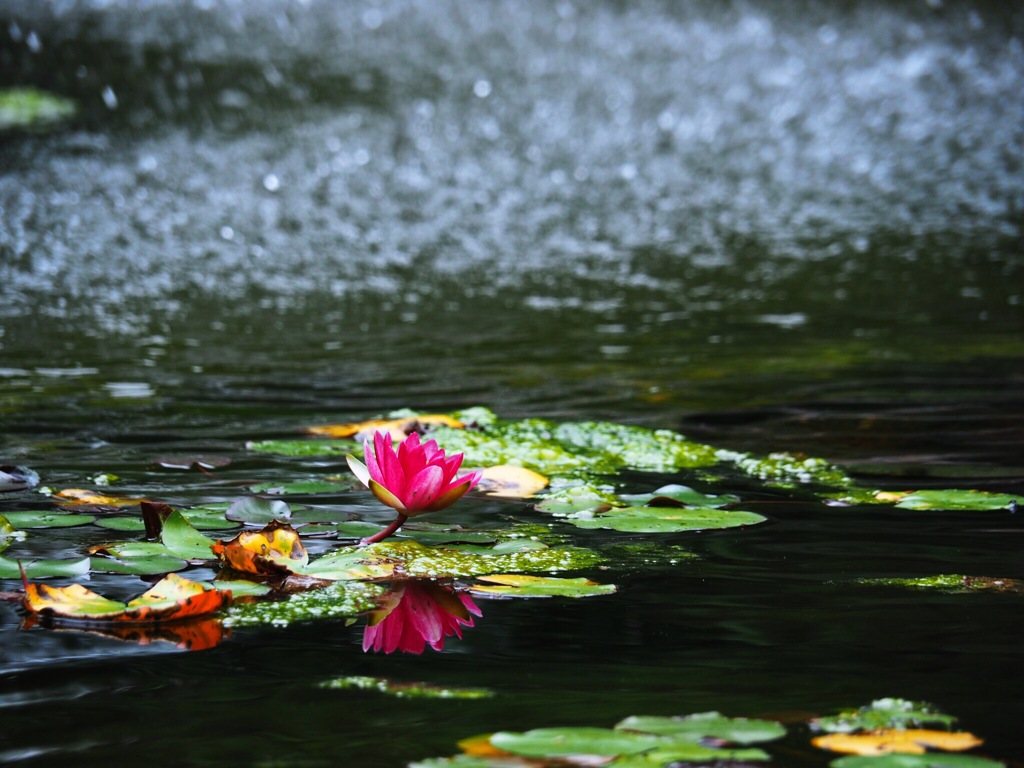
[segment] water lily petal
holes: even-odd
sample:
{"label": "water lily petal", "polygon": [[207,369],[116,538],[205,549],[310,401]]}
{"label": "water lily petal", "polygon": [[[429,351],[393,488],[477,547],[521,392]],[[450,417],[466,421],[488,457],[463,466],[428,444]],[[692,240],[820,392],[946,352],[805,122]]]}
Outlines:
{"label": "water lily petal", "polygon": [[405,500],[406,506],[411,513],[428,508],[436,499],[441,492],[443,479],[443,470],[435,464],[422,469],[410,480]]}
{"label": "water lily petal", "polygon": [[381,484],[371,478],[369,484],[370,489],[379,501],[401,513],[410,514],[402,500]]}
{"label": "water lily petal", "polygon": [[435,512],[447,508],[463,497],[474,485],[470,483],[461,481],[450,487],[436,498],[426,507],[417,513]]}
{"label": "water lily petal", "polygon": [[360,482],[364,485],[368,487],[371,478],[371,474],[367,466],[352,455],[347,453],[346,460],[350,469]]}
{"label": "water lily petal", "polygon": [[406,476],[393,447],[391,435],[378,432],[374,436],[374,452],[382,478],[377,480],[393,494],[400,498],[405,498],[407,483]]}

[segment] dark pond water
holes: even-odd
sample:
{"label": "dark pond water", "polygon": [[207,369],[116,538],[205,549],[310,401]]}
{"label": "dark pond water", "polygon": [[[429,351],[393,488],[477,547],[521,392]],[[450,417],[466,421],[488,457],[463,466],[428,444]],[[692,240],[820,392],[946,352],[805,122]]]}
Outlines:
{"label": "dark pond water", "polygon": [[[1024,494],[1024,14],[1016,3],[868,2],[523,3],[170,0],[159,2],[0,0],[0,84],[42,87],[77,99],[79,116],[56,131],[0,135],[0,410],[2,463],[32,467],[49,488],[89,487],[102,472],[121,478],[110,490],[180,505],[237,499],[249,483],[322,477],[345,471],[338,462],[288,459],[247,452],[246,440],[297,435],[305,425],[365,418],[402,407],[441,412],[481,403],[505,418],[602,419],[669,429],[734,451],[800,451],[839,463],[866,486],[891,489],[952,487]],[[1021,762],[1021,595],[866,588],[855,579],[952,573],[1024,579],[1020,512],[912,512],[877,506],[834,507],[735,477],[705,491],[738,493],[770,522],[747,529],[657,538],[700,556],[692,560],[619,558],[591,577],[620,586],[616,595],[584,600],[477,600],[483,616],[441,650],[418,655],[363,652],[363,625],[330,620],[285,628],[238,628],[216,648],[187,654],[168,643],[135,644],[79,633],[23,630],[16,605],[0,603],[0,763],[73,765],[394,766],[456,752],[456,741],[481,732],[560,725],[608,726],[628,715],[710,711],[793,720],[890,695],[931,701],[985,740],[984,753]],[[488,700],[425,700],[317,686],[345,674],[493,690]],[[22,556],[73,557],[110,536],[97,528],[38,531],[16,547]],[[475,499],[437,516],[438,522],[548,521],[528,506]],[[774,752],[774,765],[827,765],[798,725]],[[215,453],[233,461],[212,476],[158,468],[155,457]],[[569,540],[613,554],[647,536],[567,529]],[[388,518],[364,491],[315,500],[382,523]],[[136,577],[94,575],[88,586],[121,599],[146,588]],[[699,481],[692,473],[616,477],[626,491]],[[30,492],[0,498],[0,512],[39,505]]]}

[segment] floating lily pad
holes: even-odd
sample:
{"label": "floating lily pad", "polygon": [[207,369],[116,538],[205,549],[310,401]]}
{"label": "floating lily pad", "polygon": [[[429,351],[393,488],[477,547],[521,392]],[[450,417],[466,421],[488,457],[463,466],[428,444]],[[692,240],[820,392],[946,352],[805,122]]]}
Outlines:
{"label": "floating lily pad", "polygon": [[679,506],[705,508],[716,508],[739,502],[739,498],[732,495],[711,495],[705,494],[683,485],[673,484],[661,487],[651,493],[645,494],[624,494],[619,497],[622,501],[627,502],[626,506],[650,506],[654,507]]}
{"label": "floating lily pad", "polygon": [[450,688],[421,683],[402,683],[380,678],[364,676],[346,676],[323,682],[317,686],[324,689],[343,690],[369,690],[400,698],[456,699],[465,700],[474,700],[493,697],[493,691],[483,688]]}
{"label": "floating lily pad", "polygon": [[892,754],[881,756],[848,756],[832,761],[829,768],[1005,768],[1005,764],[987,759],[969,755],[931,753],[922,755],[904,754]]}
{"label": "floating lily pad", "polygon": [[260,453],[274,454],[284,456],[297,457],[342,456],[353,451],[353,441],[345,440],[260,440],[258,441],[250,441],[245,445],[248,450]]}
{"label": "floating lily pad", "polygon": [[244,597],[261,597],[268,594],[273,590],[270,586],[261,583],[237,579],[217,579],[211,582],[203,582],[212,588],[222,591],[226,591],[231,593],[233,599]]}
{"label": "floating lily pad", "polygon": [[586,755],[614,757],[621,755],[638,754],[650,751],[664,743],[659,737],[648,734],[631,733],[604,728],[590,727],[569,727],[565,728],[540,728],[521,733],[502,731],[490,735],[490,744],[501,750],[526,757],[547,758]]}
{"label": "floating lily pad", "polygon": [[209,560],[214,558],[211,548],[214,542],[196,530],[180,511],[174,511],[163,523],[161,534],[161,541],[174,555],[189,560]]}
{"label": "floating lily pad", "polygon": [[144,521],[140,518],[134,517],[113,516],[109,517],[102,517],[95,520],[94,524],[99,527],[122,532],[140,532],[145,531],[146,527]]}
{"label": "floating lily pad", "polygon": [[285,627],[291,624],[310,621],[353,617],[375,608],[379,599],[389,591],[384,585],[359,582],[339,582],[323,588],[295,594],[284,600],[262,601],[232,604],[224,625],[234,627],[267,625],[277,627]]}
{"label": "floating lily pad", "polygon": [[90,554],[99,555],[92,558],[91,569],[99,572],[143,575],[153,575],[183,570],[188,564],[185,559],[178,556],[162,543],[150,542],[124,542],[113,544],[90,548]]}
{"label": "floating lily pad", "polygon": [[308,429],[309,433],[334,438],[351,438],[356,439],[366,436],[371,436],[375,432],[383,432],[391,435],[393,439],[400,440],[415,431],[422,432],[439,425],[460,429],[465,426],[462,422],[450,416],[442,414],[418,414],[411,413],[387,419],[375,419],[359,422],[334,425],[313,426]]}
{"label": "floating lily pad", "polygon": [[14,129],[25,129],[38,130],[58,123],[73,117],[77,110],[76,102],[64,97],[32,88],[9,88],[0,90],[0,131]]}
{"label": "floating lily pad", "polygon": [[[28,578],[32,579],[51,578],[66,578],[83,576],[90,571],[90,558],[73,560],[38,560],[24,559],[20,561]],[[4,557],[0,557],[0,579],[21,579],[21,569],[18,561]]]}
{"label": "floating lily pad", "polygon": [[219,505],[207,505],[179,510],[192,526],[198,530],[228,530],[236,528],[240,525],[239,521],[230,520],[226,519],[226,511],[230,508],[231,504],[223,504]]}
{"label": "floating lily pad", "polygon": [[869,705],[856,709],[841,711],[838,715],[811,719],[810,724],[813,729],[833,733],[846,733],[891,728],[921,727],[927,725],[941,725],[948,728],[952,726],[956,718],[944,714],[928,703],[911,701],[898,698],[882,698],[874,701]]}
{"label": "floating lily pad", "polygon": [[95,520],[95,516],[89,515],[56,512],[49,510],[32,510],[30,511],[17,511],[5,513],[7,519],[16,529],[31,529],[71,527],[90,524]]}
{"label": "floating lily pad", "polygon": [[563,519],[583,529],[607,529],[635,533],[668,533],[730,528],[752,525],[764,522],[766,518],[753,512],[677,507],[643,507],[614,508],[597,514],[582,511]]}
{"label": "floating lily pad", "polygon": [[278,500],[269,500],[252,497],[247,497],[232,503],[225,513],[226,519],[236,522],[264,525],[273,521],[285,521],[290,519],[292,514],[290,506],[285,502]]}
{"label": "floating lily pad", "polygon": [[715,711],[678,717],[632,716],[621,721],[614,727],[619,730],[635,731],[690,740],[698,742],[708,739],[720,739],[733,744],[750,744],[778,739],[785,735],[786,729],[776,721],[726,717]]}
{"label": "floating lily pad", "polygon": [[250,486],[250,490],[255,493],[264,493],[272,495],[292,495],[338,493],[353,490],[354,484],[323,480],[307,480],[305,481],[283,482],[268,482]]}
{"label": "floating lily pad", "polygon": [[967,490],[923,490],[902,494],[890,494],[890,496],[898,496],[897,507],[905,509],[922,510],[975,511],[1010,510],[1016,508],[1018,497],[1009,495]]}
{"label": "floating lily pad", "polygon": [[471,592],[509,597],[566,597],[575,598],[611,594],[617,590],[614,584],[600,584],[584,578],[566,578],[544,577],[518,574],[482,575],[479,580],[487,583],[482,585],[476,584],[471,587]]}
{"label": "floating lily pad", "polygon": [[533,496],[549,485],[549,479],[538,473],[524,467],[515,466],[507,464],[483,468],[477,490],[492,496],[508,498],[528,498]]}

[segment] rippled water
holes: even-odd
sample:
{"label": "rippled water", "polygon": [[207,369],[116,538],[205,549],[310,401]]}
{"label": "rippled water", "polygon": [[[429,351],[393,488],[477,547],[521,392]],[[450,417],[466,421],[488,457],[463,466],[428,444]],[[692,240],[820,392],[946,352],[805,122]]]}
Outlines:
{"label": "rippled water", "polygon": [[[400,406],[443,411],[481,402],[508,418],[607,419],[669,428],[729,449],[806,451],[844,464],[864,483],[894,488],[949,485],[1021,493],[1024,423],[1024,253],[1020,247],[1024,188],[1024,14],[1010,3],[522,3],[155,0],[1,1],[0,85],[34,84],[78,99],[79,118],[52,133],[0,134],[0,410],[3,462],[32,466],[53,487],[85,484],[100,471],[122,476],[117,490],[180,503],[232,499],[247,482],[337,473],[338,465],[252,456],[246,439],[292,435],[305,424],[371,416]],[[1018,760],[1019,596],[865,591],[850,578],[961,572],[1021,579],[1019,513],[920,515],[866,508],[828,509],[733,481],[772,521],[747,531],[672,538],[703,557],[687,565],[620,563],[604,576],[623,587],[616,596],[586,601],[489,601],[464,640],[418,658],[363,654],[359,628],[330,622],[280,631],[239,630],[217,649],[191,654],[79,635],[18,630],[17,611],[0,605],[0,702],[6,722],[0,762],[104,764],[144,748],[151,764],[395,765],[455,751],[455,741],[478,732],[559,724],[608,725],[629,714],[818,712],[890,695],[931,699],[986,739],[992,755]],[[316,683],[347,673],[496,689],[489,701],[398,701],[370,693],[317,690]],[[222,453],[234,463],[214,478],[154,468],[156,455]],[[82,531],[33,536],[33,551],[53,556],[81,550]],[[95,577],[91,585],[125,598],[140,585],[122,577]],[[825,765],[795,736],[791,764]],[[693,480],[627,474],[627,487]],[[581,543],[611,547],[617,535],[577,531]],[[358,493],[335,501],[379,515]],[[508,505],[483,505],[472,514],[507,514]]]}

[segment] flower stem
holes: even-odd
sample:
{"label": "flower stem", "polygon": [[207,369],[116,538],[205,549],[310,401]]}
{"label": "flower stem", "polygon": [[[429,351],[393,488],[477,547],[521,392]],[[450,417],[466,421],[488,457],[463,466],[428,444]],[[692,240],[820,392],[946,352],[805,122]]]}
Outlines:
{"label": "flower stem", "polygon": [[361,545],[369,545],[383,540],[395,533],[406,521],[408,518],[406,515],[399,513],[396,519],[386,528],[377,533],[372,536],[365,538],[361,541]]}

